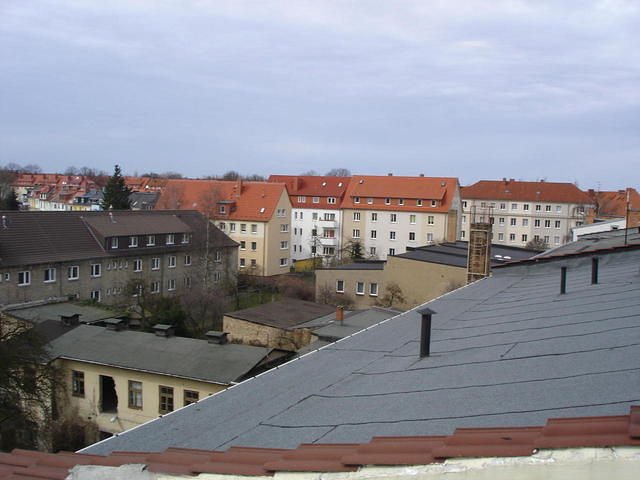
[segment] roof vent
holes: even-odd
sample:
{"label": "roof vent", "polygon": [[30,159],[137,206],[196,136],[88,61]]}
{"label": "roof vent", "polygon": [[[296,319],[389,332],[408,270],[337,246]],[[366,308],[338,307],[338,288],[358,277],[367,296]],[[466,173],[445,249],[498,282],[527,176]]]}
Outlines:
{"label": "roof vent", "polygon": [[442,182],[441,183],[441,187],[445,187],[446,186],[446,182],[444,181]]}
{"label": "roof vent", "polygon": [[338,187],[342,187],[343,185],[342,181],[341,183],[340,181],[338,184]]}
{"label": "roof vent", "polygon": [[154,332],[156,336],[167,337],[171,337],[175,334],[175,330],[174,326],[165,324],[157,324],[152,327]]}
{"label": "roof vent", "polygon": [[259,213],[265,213],[265,207],[261,207],[259,211]]}
{"label": "roof vent", "polygon": [[416,311],[421,314],[421,321],[420,344],[420,358],[430,356],[431,323],[432,315],[436,313],[427,307],[422,308]]}
{"label": "roof vent", "polygon": [[393,176],[393,173],[388,173],[387,176]]}
{"label": "roof vent", "polygon": [[77,314],[67,315],[60,315],[61,323],[66,326],[76,326],[80,324],[79,320],[80,314],[75,313]]}
{"label": "roof vent", "polygon": [[207,337],[208,343],[215,344],[226,344],[228,341],[227,337],[228,333],[226,332],[210,330],[206,332],[205,336]]}
{"label": "roof vent", "polygon": [[364,183],[364,179],[360,179],[359,182],[359,184],[363,184]]}
{"label": "roof vent", "polygon": [[120,331],[124,329],[126,325],[126,322],[124,318],[109,318],[104,320],[105,327],[109,330],[116,331]]}
{"label": "roof vent", "polygon": [[322,187],[326,187],[327,183],[328,182],[322,182]]}

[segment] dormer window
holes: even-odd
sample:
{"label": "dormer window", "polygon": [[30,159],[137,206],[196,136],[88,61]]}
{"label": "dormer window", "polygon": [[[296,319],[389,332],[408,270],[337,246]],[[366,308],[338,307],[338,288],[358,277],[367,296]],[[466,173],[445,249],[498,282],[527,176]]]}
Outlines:
{"label": "dormer window", "polygon": [[404,206],[404,199],[398,199],[398,205],[402,206],[403,204]]}
{"label": "dormer window", "polygon": [[306,197],[304,196],[298,196],[298,202],[301,203],[306,203]]}
{"label": "dormer window", "polygon": [[431,200],[431,207],[436,207],[437,205],[437,201],[435,200]]}
{"label": "dormer window", "polygon": [[183,244],[187,244],[191,242],[191,233],[187,232],[186,232],[182,234],[182,242]]}
{"label": "dormer window", "polygon": [[319,203],[319,197],[312,197],[312,202],[315,203]]}
{"label": "dormer window", "polygon": [[416,201],[416,205],[419,207],[421,207],[423,204],[423,200],[421,199],[417,199]]}
{"label": "dormer window", "polygon": [[112,237],[111,240],[111,248],[113,249],[117,249],[118,247],[118,237]]}
{"label": "dormer window", "polygon": [[334,197],[328,197],[327,199],[327,203],[330,204],[336,204],[336,198]]}
{"label": "dormer window", "polygon": [[166,243],[167,245],[171,245],[175,243],[175,235],[173,234],[167,234],[166,237]]}
{"label": "dormer window", "polygon": [[389,198],[385,198],[385,205],[390,205],[391,203],[391,199]]}
{"label": "dormer window", "polygon": [[139,247],[138,246],[138,237],[136,236],[130,236],[129,239],[129,248]]}
{"label": "dormer window", "polygon": [[354,198],[353,196],[353,200],[355,204],[359,204],[360,202],[360,198],[359,196],[355,196]]}
{"label": "dormer window", "polygon": [[226,206],[224,205],[220,205],[219,208],[219,213],[222,214],[226,214]]}
{"label": "dormer window", "polygon": [[147,238],[147,246],[155,246],[156,242],[155,239],[155,235],[148,235]]}

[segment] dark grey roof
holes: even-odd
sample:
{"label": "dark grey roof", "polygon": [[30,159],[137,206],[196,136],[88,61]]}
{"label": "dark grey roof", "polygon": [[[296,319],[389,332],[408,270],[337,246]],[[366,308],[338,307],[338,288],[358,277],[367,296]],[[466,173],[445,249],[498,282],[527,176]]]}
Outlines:
{"label": "dark grey roof", "polygon": [[[204,246],[206,219],[197,211],[179,210],[163,211],[112,211],[116,223],[112,222],[107,211],[94,212],[0,211],[4,221],[0,224],[0,267],[8,267],[128,255],[140,255],[140,249],[105,251],[96,236],[147,234],[187,231],[193,232],[192,247]],[[210,244],[216,246],[233,246],[238,245],[214,226],[210,224],[209,233]],[[179,242],[174,248],[180,248]]]}
{"label": "dark grey roof", "polygon": [[[402,254],[396,255],[396,257],[466,268],[467,264],[468,246],[468,242],[464,241],[455,241],[434,245],[417,247]],[[491,251],[491,262],[492,266],[511,261],[516,261],[532,257],[540,252],[523,248],[506,246],[498,244],[492,244]]]}
{"label": "dark grey roof", "polygon": [[625,245],[625,230],[627,230],[626,235],[626,240],[627,244],[640,244],[640,227],[634,227],[627,229],[621,229],[582,235],[575,241],[546,251],[536,256],[536,258],[547,257],[593,251],[594,250],[620,247]]}
{"label": "dark grey roof", "polygon": [[[571,257],[543,263],[515,265],[495,272],[493,276],[449,293],[426,304],[436,313],[433,318],[431,357],[418,358],[420,315],[413,309],[286,364],[186,408],[85,449],[89,453],[106,453],[115,450],[161,451],[170,446],[221,450],[233,445],[290,448],[302,443],[366,442],[376,435],[450,435],[458,427],[524,426],[544,424],[549,417],[616,415],[628,414],[630,406],[640,402],[640,249],[600,254],[600,284],[590,285],[590,257]],[[566,295],[559,295],[560,266],[568,266],[568,286]]]}
{"label": "dark grey roof", "polygon": [[334,341],[346,337],[394,316],[398,315],[400,311],[393,309],[389,309],[378,307],[372,307],[370,309],[345,313],[344,320],[340,322],[335,321],[335,314],[332,322],[328,325],[314,330],[313,334],[322,340],[329,341]]}
{"label": "dark grey roof", "polygon": [[358,262],[340,265],[332,267],[326,267],[321,270],[383,270],[384,268],[385,261],[374,261],[372,262]]}
{"label": "dark grey roof", "polygon": [[301,328],[301,324],[305,324],[320,317],[325,316],[335,311],[335,307],[329,305],[319,304],[312,302],[288,298],[282,300],[245,309],[226,313],[225,316],[244,320],[281,329],[290,329]]}
{"label": "dark grey roof", "polygon": [[115,331],[100,327],[88,325],[82,325],[50,343],[50,352],[52,356],[135,370],[198,380],[228,385],[242,377],[254,367],[271,351],[267,348],[233,344],[212,344],[207,341],[181,337],[162,337],[154,334],[127,330]]}
{"label": "dark grey roof", "polygon": [[159,197],[159,192],[132,192],[128,198],[132,209],[148,210],[152,210],[155,206]]}
{"label": "dark grey roof", "polygon": [[11,306],[2,310],[5,314],[36,324],[49,320],[60,321],[61,316],[71,316],[77,314],[81,315],[79,319],[81,323],[91,323],[113,317],[116,313],[110,310],[88,305],[80,305],[68,302],[61,302],[59,303],[48,303],[36,305],[19,305]]}

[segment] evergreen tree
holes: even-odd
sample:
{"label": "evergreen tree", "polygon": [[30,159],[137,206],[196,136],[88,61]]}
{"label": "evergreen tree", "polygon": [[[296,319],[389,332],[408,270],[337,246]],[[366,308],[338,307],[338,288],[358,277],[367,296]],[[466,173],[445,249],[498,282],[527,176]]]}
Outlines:
{"label": "evergreen tree", "polygon": [[104,187],[104,196],[102,202],[102,208],[105,210],[123,210],[130,209],[129,194],[130,196],[131,190],[126,185],[119,166],[115,164],[114,173]]}
{"label": "evergreen tree", "polygon": [[0,210],[19,210],[21,205],[17,197],[15,190],[12,187],[8,192],[6,196],[0,199]]}

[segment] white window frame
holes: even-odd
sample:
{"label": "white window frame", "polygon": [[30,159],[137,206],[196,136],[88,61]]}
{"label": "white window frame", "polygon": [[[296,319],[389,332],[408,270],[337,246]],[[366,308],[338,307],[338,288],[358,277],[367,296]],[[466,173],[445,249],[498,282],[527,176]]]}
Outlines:
{"label": "white window frame", "polygon": [[434,225],[435,223],[435,216],[431,215],[430,214],[427,218],[427,224],[430,225]]}
{"label": "white window frame", "polygon": [[111,237],[111,249],[117,249],[118,247],[118,237]]}
{"label": "white window frame", "polygon": [[306,197],[304,196],[298,196],[297,202],[298,201],[300,203],[306,203]]}
{"label": "white window frame", "polygon": [[91,264],[90,269],[90,275],[92,278],[96,278],[101,277],[102,264],[98,263],[94,263],[96,264]]}
{"label": "white window frame", "polygon": [[167,282],[167,291],[175,291],[176,289],[176,280],[174,279],[168,279]]}
{"label": "white window frame", "polygon": [[156,240],[155,235],[147,235],[146,241],[146,245],[149,246],[155,246],[156,244]]}
{"label": "white window frame", "polygon": [[369,296],[378,296],[378,284],[375,282],[373,282],[369,284]]}
{"label": "white window frame", "polygon": [[287,250],[288,248],[288,241],[281,241],[280,244],[280,249],[283,250]]}
{"label": "white window frame", "polygon": [[184,256],[184,265],[187,266],[191,266],[192,264],[192,259],[191,255],[188,254]]}
{"label": "white window frame", "polygon": [[96,301],[96,302],[100,302],[101,300],[101,292],[98,288],[98,290],[92,290],[90,293],[90,299]]}
{"label": "white window frame", "polygon": [[151,260],[151,270],[160,270],[160,263],[161,265],[160,258],[158,257],[153,257]]}
{"label": "white window frame", "polygon": [[353,212],[353,221],[360,221],[361,219],[361,213],[359,212]]}
{"label": "white window frame", "polygon": [[288,257],[282,257],[284,258],[280,258],[280,267],[284,267],[288,266],[289,262],[289,261]]}
{"label": "white window frame", "polygon": [[336,279],[336,292],[339,293],[344,293],[344,280],[342,280],[338,279],[337,281]]}
{"label": "white window frame", "polygon": [[171,245],[175,244],[175,234],[167,234],[166,237],[166,245]]}
{"label": "white window frame", "polygon": [[[43,282],[46,283],[52,283],[56,282],[56,268],[54,267],[49,267],[44,269],[44,278]],[[48,279],[46,278],[49,277]]]}
{"label": "white window frame", "polygon": [[390,223],[397,223],[397,214],[395,213],[391,213],[390,216]]}
{"label": "white window frame", "polygon": [[136,272],[141,272],[142,270],[142,259],[134,259],[133,262],[133,271]]}
{"label": "white window frame", "polygon": [[[67,280],[78,280],[79,278],[79,267],[78,265],[75,265],[67,267]],[[73,272],[74,273],[76,274],[72,276]]]}
{"label": "white window frame", "polygon": [[336,204],[336,198],[334,197],[328,197],[327,199],[327,203],[330,204]]}
{"label": "white window frame", "polygon": [[357,239],[361,238],[360,237],[360,229],[353,229],[352,232],[352,238]]}
{"label": "white window frame", "polygon": [[365,294],[365,282],[361,281],[356,281],[355,294],[361,296]]}
{"label": "white window frame", "polygon": [[138,247],[138,237],[136,236],[130,236],[129,238],[129,242],[128,246],[129,248],[133,248]]}
{"label": "white window frame", "polygon": [[168,268],[175,268],[177,263],[177,258],[175,255],[171,255],[167,257],[168,264]]}
{"label": "white window frame", "polygon": [[18,286],[29,286],[31,283],[31,271],[22,271],[18,272]]}

